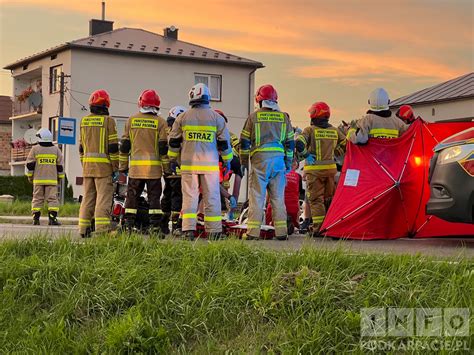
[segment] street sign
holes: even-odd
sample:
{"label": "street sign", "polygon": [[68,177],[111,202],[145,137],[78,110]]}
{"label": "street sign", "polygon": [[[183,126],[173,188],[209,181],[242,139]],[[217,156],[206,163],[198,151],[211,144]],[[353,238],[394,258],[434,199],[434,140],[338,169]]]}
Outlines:
{"label": "street sign", "polygon": [[74,118],[59,117],[58,130],[58,144],[65,144],[76,145],[76,119]]}

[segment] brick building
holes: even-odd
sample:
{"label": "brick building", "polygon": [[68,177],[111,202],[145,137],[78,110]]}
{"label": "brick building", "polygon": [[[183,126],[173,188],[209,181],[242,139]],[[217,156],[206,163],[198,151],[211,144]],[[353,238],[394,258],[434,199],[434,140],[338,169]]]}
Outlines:
{"label": "brick building", "polygon": [[11,122],[9,119],[12,115],[12,99],[8,96],[0,96],[0,175],[10,175],[10,166],[11,144],[10,146],[12,136],[11,131]]}

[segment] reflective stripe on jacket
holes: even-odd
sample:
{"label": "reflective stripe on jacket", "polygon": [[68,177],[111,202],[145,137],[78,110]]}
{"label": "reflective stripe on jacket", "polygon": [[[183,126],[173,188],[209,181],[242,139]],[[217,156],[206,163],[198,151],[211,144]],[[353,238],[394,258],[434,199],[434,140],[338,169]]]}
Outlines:
{"label": "reflective stripe on jacket", "polygon": [[118,138],[116,128],[116,124],[113,118],[109,116],[91,114],[82,118],[80,124],[80,143],[79,147],[81,160],[83,168],[83,177],[103,177],[110,176],[113,172],[118,170],[119,159],[118,148]]}
{"label": "reflective stripe on jacket", "polygon": [[231,161],[233,156],[229,133],[225,121],[222,116],[209,108],[203,107],[194,107],[179,116],[174,123],[169,136],[169,146],[168,155],[170,159],[176,160],[180,153],[181,163],[181,174],[187,174],[198,173],[200,174],[219,173],[219,153],[224,161]]}
{"label": "reflective stripe on jacket", "polygon": [[334,152],[339,147],[344,148],[346,142],[346,138],[337,128],[330,125],[326,128],[323,128],[313,125],[305,128],[302,134],[298,136],[298,140],[304,143],[305,149],[302,153],[303,156],[309,155],[313,156],[315,160],[313,161],[306,159],[304,171],[317,170],[336,169],[336,164],[334,160]]}
{"label": "reflective stripe on jacket", "polygon": [[241,133],[241,138],[240,155],[242,162],[248,160],[248,156],[252,157],[255,153],[270,153],[274,156],[285,156],[291,159],[293,158],[294,142],[294,132],[289,117],[286,113],[265,108],[261,108],[250,115],[247,119]]}
{"label": "reflective stripe on jacket", "polygon": [[41,146],[38,144],[31,149],[26,161],[27,175],[34,185],[58,185],[58,179],[64,178],[63,163],[63,156],[61,151],[56,145],[48,146]]}
{"label": "reflective stripe on jacket", "polygon": [[369,138],[398,138],[401,134],[407,130],[409,126],[405,124],[402,120],[394,116],[384,117],[370,113],[361,118],[361,120],[357,122],[357,132],[350,132],[350,140],[354,143],[366,143]]}
{"label": "reflective stripe on jacket", "polygon": [[[120,157],[120,171],[129,170],[129,177],[139,179],[159,179],[162,175],[162,164],[160,150],[160,142],[162,147],[166,147],[167,143],[167,123],[162,117],[146,113],[137,113],[127,120],[121,142]],[[127,144],[129,149],[124,149]]]}

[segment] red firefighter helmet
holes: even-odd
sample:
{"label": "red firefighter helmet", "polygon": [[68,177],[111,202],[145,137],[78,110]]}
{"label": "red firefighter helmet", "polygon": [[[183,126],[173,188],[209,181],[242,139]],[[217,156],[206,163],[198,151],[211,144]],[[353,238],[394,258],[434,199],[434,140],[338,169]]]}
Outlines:
{"label": "red firefighter helmet", "polygon": [[398,110],[396,114],[397,118],[398,117],[405,122],[409,124],[416,120],[412,107],[409,105],[402,105]]}
{"label": "red firefighter helmet", "polygon": [[329,118],[330,116],[330,107],[324,102],[316,102],[307,110],[310,114],[310,118],[312,119],[316,119]]}
{"label": "red firefighter helmet", "polygon": [[89,105],[92,106],[104,106],[108,108],[110,107],[110,97],[106,90],[100,89],[101,90],[97,90],[92,93],[89,99]]}
{"label": "red firefighter helmet", "polygon": [[156,92],[156,91],[151,89],[147,89],[142,92],[140,96],[138,101],[138,105],[140,108],[147,107],[154,107],[159,108],[160,106],[160,98]]}
{"label": "red firefighter helmet", "polygon": [[278,96],[277,92],[273,86],[268,84],[260,87],[257,92],[255,98],[256,102],[259,103],[264,100],[268,100],[276,102],[278,101]]}

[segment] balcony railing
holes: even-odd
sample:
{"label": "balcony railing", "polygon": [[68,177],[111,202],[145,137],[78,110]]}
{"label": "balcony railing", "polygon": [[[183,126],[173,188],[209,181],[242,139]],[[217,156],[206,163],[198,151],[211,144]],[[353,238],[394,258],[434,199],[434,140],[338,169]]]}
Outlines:
{"label": "balcony railing", "polygon": [[28,115],[26,114],[35,113],[41,113],[42,111],[42,104],[40,103],[39,105],[35,105],[29,100],[28,99],[22,102],[20,102],[16,97],[13,103],[13,116]]}

